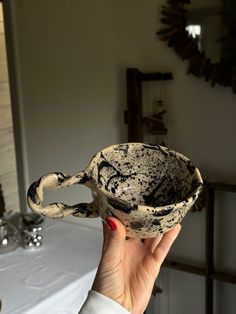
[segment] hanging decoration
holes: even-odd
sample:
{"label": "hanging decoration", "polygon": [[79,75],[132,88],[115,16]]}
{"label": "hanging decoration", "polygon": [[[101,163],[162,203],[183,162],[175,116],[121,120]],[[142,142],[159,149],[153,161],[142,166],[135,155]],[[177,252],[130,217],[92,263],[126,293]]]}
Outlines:
{"label": "hanging decoration", "polygon": [[159,80],[161,81],[152,81],[146,82],[146,86],[148,84],[149,88],[146,87],[147,100],[143,102],[144,109],[149,107],[150,108],[148,113],[144,113],[144,117],[142,119],[143,124],[144,128],[144,133],[148,134],[150,139],[149,138],[148,142],[156,144],[165,145],[167,132],[168,132],[166,118],[167,114],[165,94],[164,93],[165,85],[165,81]]}

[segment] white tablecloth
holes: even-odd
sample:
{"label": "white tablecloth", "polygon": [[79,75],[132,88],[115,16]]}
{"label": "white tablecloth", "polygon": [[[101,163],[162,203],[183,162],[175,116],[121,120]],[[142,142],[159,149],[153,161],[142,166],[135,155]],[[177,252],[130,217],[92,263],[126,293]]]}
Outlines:
{"label": "white tablecloth", "polygon": [[13,252],[0,255],[0,298],[2,302],[2,310],[1,314],[48,314],[77,313],[82,305],[90,288],[95,275],[101,252],[102,242],[102,234],[101,229],[95,228],[90,228],[84,224],[50,220],[46,224],[41,234],[43,235],[43,244],[41,248],[26,250],[19,248]]}

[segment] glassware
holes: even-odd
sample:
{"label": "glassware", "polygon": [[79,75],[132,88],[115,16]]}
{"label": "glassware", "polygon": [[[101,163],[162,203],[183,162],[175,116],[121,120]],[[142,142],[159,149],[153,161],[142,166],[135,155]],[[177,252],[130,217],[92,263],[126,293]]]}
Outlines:
{"label": "glassware", "polygon": [[20,242],[20,237],[18,229],[14,226],[11,222],[4,219],[0,218],[0,254],[9,252],[15,250],[18,246]]}

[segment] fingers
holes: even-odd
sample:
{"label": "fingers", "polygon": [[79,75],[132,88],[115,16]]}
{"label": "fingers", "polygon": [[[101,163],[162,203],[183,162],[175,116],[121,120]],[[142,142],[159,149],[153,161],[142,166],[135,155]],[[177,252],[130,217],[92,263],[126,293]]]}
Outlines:
{"label": "fingers", "polygon": [[106,226],[106,222],[103,221],[102,224],[103,222],[103,247],[102,251],[104,252],[106,249],[108,243],[109,235],[109,229],[107,225]]}
{"label": "fingers", "polygon": [[153,253],[155,259],[158,263],[160,265],[162,264],[170,249],[173,243],[177,237],[181,229],[181,227],[179,224],[172,228],[171,230],[164,234],[160,242],[155,249]]}
{"label": "fingers", "polygon": [[123,249],[125,241],[126,233],[126,231],[124,225],[117,219],[113,217],[109,217],[106,221],[106,226],[104,223],[104,238],[103,251],[106,255],[107,257],[108,255],[111,257],[120,256],[121,252]]}
{"label": "fingers", "polygon": [[161,235],[153,238],[149,238],[144,240],[144,245],[148,250],[149,252],[153,253],[156,247],[160,242],[163,236],[164,235]]}

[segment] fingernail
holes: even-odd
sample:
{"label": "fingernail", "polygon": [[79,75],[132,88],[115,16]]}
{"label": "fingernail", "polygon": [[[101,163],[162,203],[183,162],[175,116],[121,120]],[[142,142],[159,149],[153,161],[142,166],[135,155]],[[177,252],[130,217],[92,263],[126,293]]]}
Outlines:
{"label": "fingernail", "polygon": [[116,226],[115,222],[111,220],[108,218],[107,217],[106,222],[108,226],[111,231],[115,231],[116,230]]}

